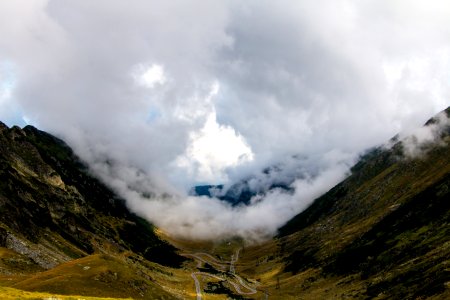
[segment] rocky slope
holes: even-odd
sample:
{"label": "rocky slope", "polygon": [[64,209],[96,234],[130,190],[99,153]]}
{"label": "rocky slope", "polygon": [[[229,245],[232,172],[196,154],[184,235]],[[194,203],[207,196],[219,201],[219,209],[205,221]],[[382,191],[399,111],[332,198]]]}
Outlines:
{"label": "rocky slope", "polygon": [[[154,228],[144,220],[129,212],[122,200],[103,184],[92,176],[84,165],[64,142],[31,126],[9,128],[0,122],[0,275],[17,277],[7,278],[20,287],[31,290],[49,290],[61,291],[60,283],[48,284],[44,287],[36,283],[41,281],[37,279],[22,277],[28,281],[18,282],[18,277],[43,272],[56,272],[57,268],[77,259],[97,254],[96,261],[103,261],[107,267],[99,273],[85,279],[91,282],[109,282],[111,287],[115,282],[114,293],[105,287],[101,294],[107,296],[138,296],[145,295],[151,298],[156,295],[170,296],[148,278],[145,272],[144,262],[151,262],[170,267],[179,267],[184,259],[175,253],[175,248],[158,238],[154,233]],[[118,257],[131,267],[137,260],[142,262],[132,270],[139,276],[125,276],[125,272],[118,262],[113,263]],[[119,289],[116,278],[118,273],[128,278]],[[68,285],[66,290],[75,292],[83,284],[81,280],[78,285]],[[91,288],[84,287],[88,295],[95,284],[87,284]]]}
{"label": "rocky slope", "polygon": [[[152,226],[127,210],[123,201],[92,176],[64,142],[32,127],[9,128],[0,123],[0,295],[15,295],[21,290],[70,295],[156,299],[338,299],[450,299],[450,114],[449,109],[427,122],[424,129],[435,138],[422,141],[416,138],[392,139],[390,147],[382,147],[371,150],[353,167],[348,178],[314,201],[312,205],[281,228],[276,239],[257,245],[249,246],[241,238],[212,242],[184,241],[164,237],[172,244],[163,241],[156,235]],[[210,186],[199,187],[196,193],[210,193]],[[40,299],[33,293],[29,299]],[[176,245],[181,256],[171,244]]]}

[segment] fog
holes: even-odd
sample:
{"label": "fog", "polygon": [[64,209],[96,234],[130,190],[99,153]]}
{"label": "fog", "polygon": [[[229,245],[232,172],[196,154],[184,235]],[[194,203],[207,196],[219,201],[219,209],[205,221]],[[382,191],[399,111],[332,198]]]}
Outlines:
{"label": "fog", "polygon": [[[397,133],[408,133],[419,127],[429,118],[449,105],[450,84],[450,6],[447,1],[318,1],[173,1],[3,0],[0,6],[0,119],[8,124],[30,124],[63,138],[89,166],[91,171],[125,198],[130,208],[170,234],[194,238],[221,238],[237,235],[256,240],[273,235],[280,226],[345,177],[360,153],[370,147],[384,143]],[[252,187],[262,193],[248,206],[232,206],[216,199],[188,196],[189,188],[199,184],[223,184],[227,187],[251,176]],[[290,193],[278,189],[267,191],[270,185],[284,180],[294,191]],[[263,171],[272,166],[275,171],[269,174]]]}

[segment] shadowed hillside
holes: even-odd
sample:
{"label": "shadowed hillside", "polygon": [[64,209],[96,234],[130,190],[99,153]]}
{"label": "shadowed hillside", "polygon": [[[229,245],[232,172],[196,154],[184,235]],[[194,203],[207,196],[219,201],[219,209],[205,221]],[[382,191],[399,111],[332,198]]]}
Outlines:
{"label": "shadowed hillside", "polygon": [[[426,122],[424,129],[433,133],[433,139],[420,141],[416,138],[392,139],[389,147],[380,147],[368,151],[352,169],[350,176],[313,202],[311,206],[288,222],[273,240],[250,246],[240,238],[212,241],[176,240],[159,231],[159,236],[155,235],[153,227],[144,220],[130,213],[122,200],[91,175],[64,142],[32,127],[10,129],[0,123],[0,294],[9,299],[21,296],[31,299],[55,294],[154,299],[309,299],[450,299],[450,144],[449,109]],[[211,186],[196,187],[195,193],[211,196]],[[163,236],[180,250],[180,257],[172,245],[158,237]],[[36,292],[27,295],[24,291]]]}
{"label": "shadowed hillside", "polygon": [[[90,174],[87,168],[64,142],[31,126],[21,129],[17,127],[7,128],[4,124],[0,124],[0,245],[2,253],[0,259],[1,275],[18,275],[23,276],[41,271],[57,269],[73,260],[99,253],[105,254],[95,260],[103,261],[105,266],[100,273],[113,277],[104,279],[114,287],[113,291],[103,288],[100,294],[92,288],[97,280],[86,278],[88,285],[80,289],[83,284],[83,278],[74,285],[66,283],[67,287],[62,288],[60,282],[54,280],[42,285],[40,280],[32,278],[16,284],[23,289],[75,293],[98,295],[127,297],[134,295],[169,295],[151,281],[148,276],[135,276],[141,267],[122,271],[117,270],[118,264],[110,270],[113,255],[126,260],[144,260],[171,267],[179,267],[185,259],[175,254],[175,248],[157,237],[153,231],[153,226],[141,218],[129,212],[123,200]],[[131,272],[123,282],[124,286],[117,285],[114,275]],[[153,288],[157,292],[149,293]]]}
{"label": "shadowed hillside", "polygon": [[[420,148],[420,155],[412,156],[406,155],[406,142],[393,140],[394,145],[390,148],[378,148],[369,152],[353,167],[351,176],[314,201],[310,207],[291,220],[280,230],[277,240],[248,250],[245,255],[248,265],[242,270],[250,276],[259,277],[275,298],[316,299],[419,299],[428,298],[443,299],[450,296],[450,246],[450,128],[447,121],[437,140],[415,145]],[[430,126],[439,122],[437,117],[427,122],[425,126]],[[450,117],[450,108],[443,113]]]}

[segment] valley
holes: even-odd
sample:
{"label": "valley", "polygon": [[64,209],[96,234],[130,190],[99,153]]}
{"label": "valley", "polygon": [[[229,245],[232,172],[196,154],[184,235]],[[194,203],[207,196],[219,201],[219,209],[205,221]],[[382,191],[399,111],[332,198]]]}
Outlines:
{"label": "valley", "polygon": [[[202,299],[445,299],[450,297],[450,127],[444,127],[439,143],[420,144],[422,156],[405,156],[402,141],[395,141],[391,148],[381,147],[367,152],[352,169],[350,175],[282,227],[273,239],[252,243],[238,237],[213,241],[188,240],[173,237],[129,211],[123,201],[91,174],[64,142],[32,127],[21,128],[0,126],[0,294],[4,299]],[[439,119],[431,119],[426,126],[434,125]],[[443,114],[450,115],[449,108]]]}
{"label": "valley", "polygon": [[69,0],[0,0],[0,300],[450,300],[450,0],[243,1]]}

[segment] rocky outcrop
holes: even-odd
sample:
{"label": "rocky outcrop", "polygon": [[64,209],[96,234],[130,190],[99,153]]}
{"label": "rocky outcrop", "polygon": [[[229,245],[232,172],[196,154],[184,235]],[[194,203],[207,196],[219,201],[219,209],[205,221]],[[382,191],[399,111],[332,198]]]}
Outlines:
{"label": "rocky outcrop", "polygon": [[152,225],[128,211],[123,199],[116,196],[107,186],[91,175],[88,169],[73,152],[69,146],[61,140],[29,125],[23,129],[16,126],[10,129],[2,123],[0,133],[0,246],[6,247],[30,258],[45,269],[52,268],[61,263],[96,252],[105,253],[120,253],[126,251],[131,251],[153,261],[167,265],[178,266],[184,259],[177,255],[174,248],[160,239],[154,234]]}

